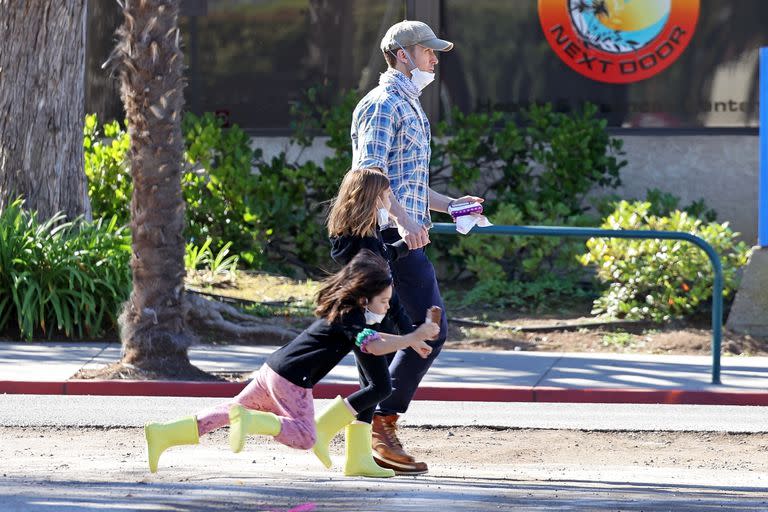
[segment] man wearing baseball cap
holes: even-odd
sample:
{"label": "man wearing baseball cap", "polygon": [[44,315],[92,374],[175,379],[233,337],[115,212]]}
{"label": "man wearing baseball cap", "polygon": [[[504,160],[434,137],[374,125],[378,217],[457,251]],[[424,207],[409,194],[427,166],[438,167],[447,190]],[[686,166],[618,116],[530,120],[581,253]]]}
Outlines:
{"label": "man wearing baseball cap", "polygon": [[401,46],[409,47],[417,44],[436,51],[450,51],[453,47],[453,43],[448,41],[437,38],[431,28],[425,23],[418,21],[411,21],[405,20],[390,27],[382,39],[381,44],[381,49],[384,53],[398,49]]}
{"label": "man wearing baseball cap", "polygon": [[[483,202],[482,198],[467,196],[455,199],[436,192],[429,187],[430,142],[431,138],[430,124],[419,100],[420,92],[434,80],[434,67],[438,63],[437,52],[451,51],[454,43],[438,38],[429,26],[420,21],[402,21],[389,28],[379,46],[389,67],[380,77],[379,84],[359,102],[353,114],[351,133],[353,152],[353,168],[377,168],[388,176],[391,188],[391,206],[388,219],[380,225],[384,242],[392,243],[404,237],[409,249],[408,255],[391,264],[396,292],[411,318],[417,325],[424,322],[429,307],[438,305],[445,312],[433,266],[425,254],[425,247],[429,242],[430,210],[446,213],[452,202],[463,201]],[[425,360],[412,350],[402,350],[391,356],[389,369],[392,379],[393,393],[377,407],[373,423],[373,453],[378,465],[393,469],[399,474],[413,475],[427,473],[427,465],[406,452],[396,434],[397,420],[407,409],[419,384],[443,346],[447,330],[447,321],[444,313],[440,322],[440,336],[435,340],[427,341],[433,348],[431,355]]]}

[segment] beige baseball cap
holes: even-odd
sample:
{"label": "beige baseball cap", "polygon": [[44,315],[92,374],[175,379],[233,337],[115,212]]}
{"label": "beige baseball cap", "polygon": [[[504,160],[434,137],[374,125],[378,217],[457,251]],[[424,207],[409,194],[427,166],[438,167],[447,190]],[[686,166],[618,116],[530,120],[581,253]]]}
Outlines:
{"label": "beige baseball cap", "polygon": [[418,21],[411,21],[405,20],[390,27],[384,36],[381,42],[381,50],[385,52],[398,49],[398,44],[404,48],[417,44],[436,51],[449,51],[454,47],[453,43],[448,41],[437,38],[433,30],[425,23]]}

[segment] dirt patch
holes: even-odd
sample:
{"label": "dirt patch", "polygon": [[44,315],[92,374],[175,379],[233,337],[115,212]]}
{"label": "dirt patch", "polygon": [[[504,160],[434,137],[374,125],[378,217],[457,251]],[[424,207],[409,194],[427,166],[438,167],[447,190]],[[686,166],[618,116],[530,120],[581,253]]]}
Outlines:
{"label": "dirt patch", "polygon": [[500,430],[459,427],[447,429],[408,428],[403,431],[402,440],[414,454],[426,460],[439,460],[449,453],[451,460],[481,465],[492,452],[494,460],[507,460],[519,464],[582,464],[629,465],[667,467],[723,469],[728,467],[748,471],[768,471],[768,457],[754,457],[758,453],[768,454],[768,434],[695,433],[687,432],[606,432],[563,430]]}
{"label": "dirt patch", "polygon": [[[542,311],[515,311],[509,309],[448,304],[449,330],[446,347],[458,349],[636,353],[660,354],[711,355],[711,319],[705,315],[661,325],[650,322],[607,322],[590,315],[591,299],[583,298]],[[254,310],[263,314],[275,314],[281,321],[300,329],[312,323],[312,296],[317,288],[317,281],[303,281],[261,273],[239,273],[237,288],[208,288],[215,295],[225,295],[262,304]],[[733,333],[726,330],[723,334],[722,349],[724,355],[763,356],[768,355],[768,339]],[[226,344],[227,340],[213,337],[210,342]]]}
{"label": "dirt patch", "polygon": [[[460,325],[450,325],[446,348],[465,349],[585,352],[632,353],[692,355],[708,355],[712,353],[712,332],[708,329],[679,323],[675,324],[651,327],[633,331],[625,326],[614,328],[603,327],[597,328],[580,328],[573,330],[554,330],[547,332],[530,332],[509,330],[490,327],[468,327]],[[735,333],[725,330],[722,339],[722,354],[727,355],[760,356],[768,356],[768,340]]]}
{"label": "dirt patch", "polygon": [[123,510],[302,510],[333,511],[457,511],[496,512],[500,510],[672,510],[686,512],[724,510],[767,510],[765,483],[768,473],[768,436],[683,433],[609,433],[582,431],[496,430],[473,428],[401,429],[401,434],[410,451],[429,464],[428,475],[383,479],[342,476],[343,436],[338,436],[330,449],[336,466],[325,470],[311,453],[289,448],[263,436],[252,436],[241,454],[230,453],[226,428],[201,437],[199,446],[176,446],[163,453],[158,474],[148,473],[142,430],[138,428],[24,428],[0,427],[0,438],[14,441],[0,444],[4,485],[0,487],[0,501],[10,510],[118,509]]}
{"label": "dirt patch", "polygon": [[[473,467],[503,466],[510,470],[519,466],[535,465],[555,475],[558,467],[574,464],[584,468],[613,466],[719,470],[768,473],[768,434],[738,434],[711,432],[611,432],[568,430],[500,429],[466,427],[450,427],[421,428],[405,427],[398,431],[402,441],[414,455],[430,464],[432,475],[471,473]],[[53,456],[74,467],[102,464],[103,473],[119,479],[135,477],[134,471],[139,467],[144,470],[144,441],[139,429],[123,428],[0,427],[0,435],[5,439],[14,439],[13,443],[0,443],[0,458],[5,461],[4,468],[15,468],[11,473],[42,475],[46,471],[55,476],[57,467],[45,459]],[[255,436],[248,439],[247,460],[261,458],[266,453],[270,458],[297,457],[300,462],[309,465],[316,463],[308,454],[286,448],[265,437]],[[224,428],[200,438],[201,444],[221,450],[228,450],[228,430]],[[190,471],[216,471],[193,458],[201,447],[174,449],[176,453],[186,449]],[[332,455],[344,454],[344,436],[337,436],[330,447]],[[169,459],[174,455],[164,455],[164,473],[171,472]],[[39,465],[29,462],[43,460]]]}

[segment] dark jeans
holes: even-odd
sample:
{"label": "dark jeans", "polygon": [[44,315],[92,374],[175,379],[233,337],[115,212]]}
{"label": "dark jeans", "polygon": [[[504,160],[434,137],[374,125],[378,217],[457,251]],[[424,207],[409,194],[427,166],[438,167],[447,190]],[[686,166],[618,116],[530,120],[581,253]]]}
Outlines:
{"label": "dark jeans", "polygon": [[[401,350],[389,357],[390,362],[389,369],[393,389],[391,394],[379,404],[376,413],[385,415],[405,413],[422,379],[440,352],[445,341],[447,332],[447,317],[433,266],[422,249],[408,251],[408,255],[391,264],[395,288],[406,311],[417,326],[424,322],[427,309],[433,305],[441,307],[443,311],[438,339],[426,342],[434,348],[428,359],[423,359],[412,349]],[[392,243],[400,238],[395,229],[386,229],[382,234],[385,242]]]}

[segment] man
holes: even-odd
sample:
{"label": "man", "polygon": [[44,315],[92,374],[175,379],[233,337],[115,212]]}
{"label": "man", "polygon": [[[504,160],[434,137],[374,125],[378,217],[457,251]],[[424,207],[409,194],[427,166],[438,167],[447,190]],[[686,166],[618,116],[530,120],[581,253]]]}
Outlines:
{"label": "man", "polygon": [[[396,290],[409,315],[416,324],[422,324],[429,306],[436,305],[445,310],[432,264],[426,256],[424,247],[429,243],[430,210],[447,212],[449,205],[460,200],[482,202],[481,198],[470,196],[454,199],[429,189],[430,139],[430,125],[419,101],[420,91],[434,79],[434,67],[438,61],[436,52],[451,51],[453,43],[437,38],[429,25],[416,21],[403,21],[390,27],[381,42],[381,48],[388,65],[387,71],[381,75],[379,84],[360,101],[353,114],[351,133],[353,149],[353,168],[376,168],[388,175],[392,189],[390,217],[381,227],[385,242],[392,243],[403,237],[410,251],[408,255],[391,264]],[[428,472],[427,464],[416,460],[404,450],[396,432],[398,416],[405,412],[421,380],[442,348],[447,333],[447,316],[442,314],[439,339],[429,342],[433,349],[429,358],[423,359],[411,350],[402,350],[391,357],[390,367],[393,389],[392,395],[378,406],[373,423],[373,454],[380,466],[393,469],[399,474],[422,474]]]}

